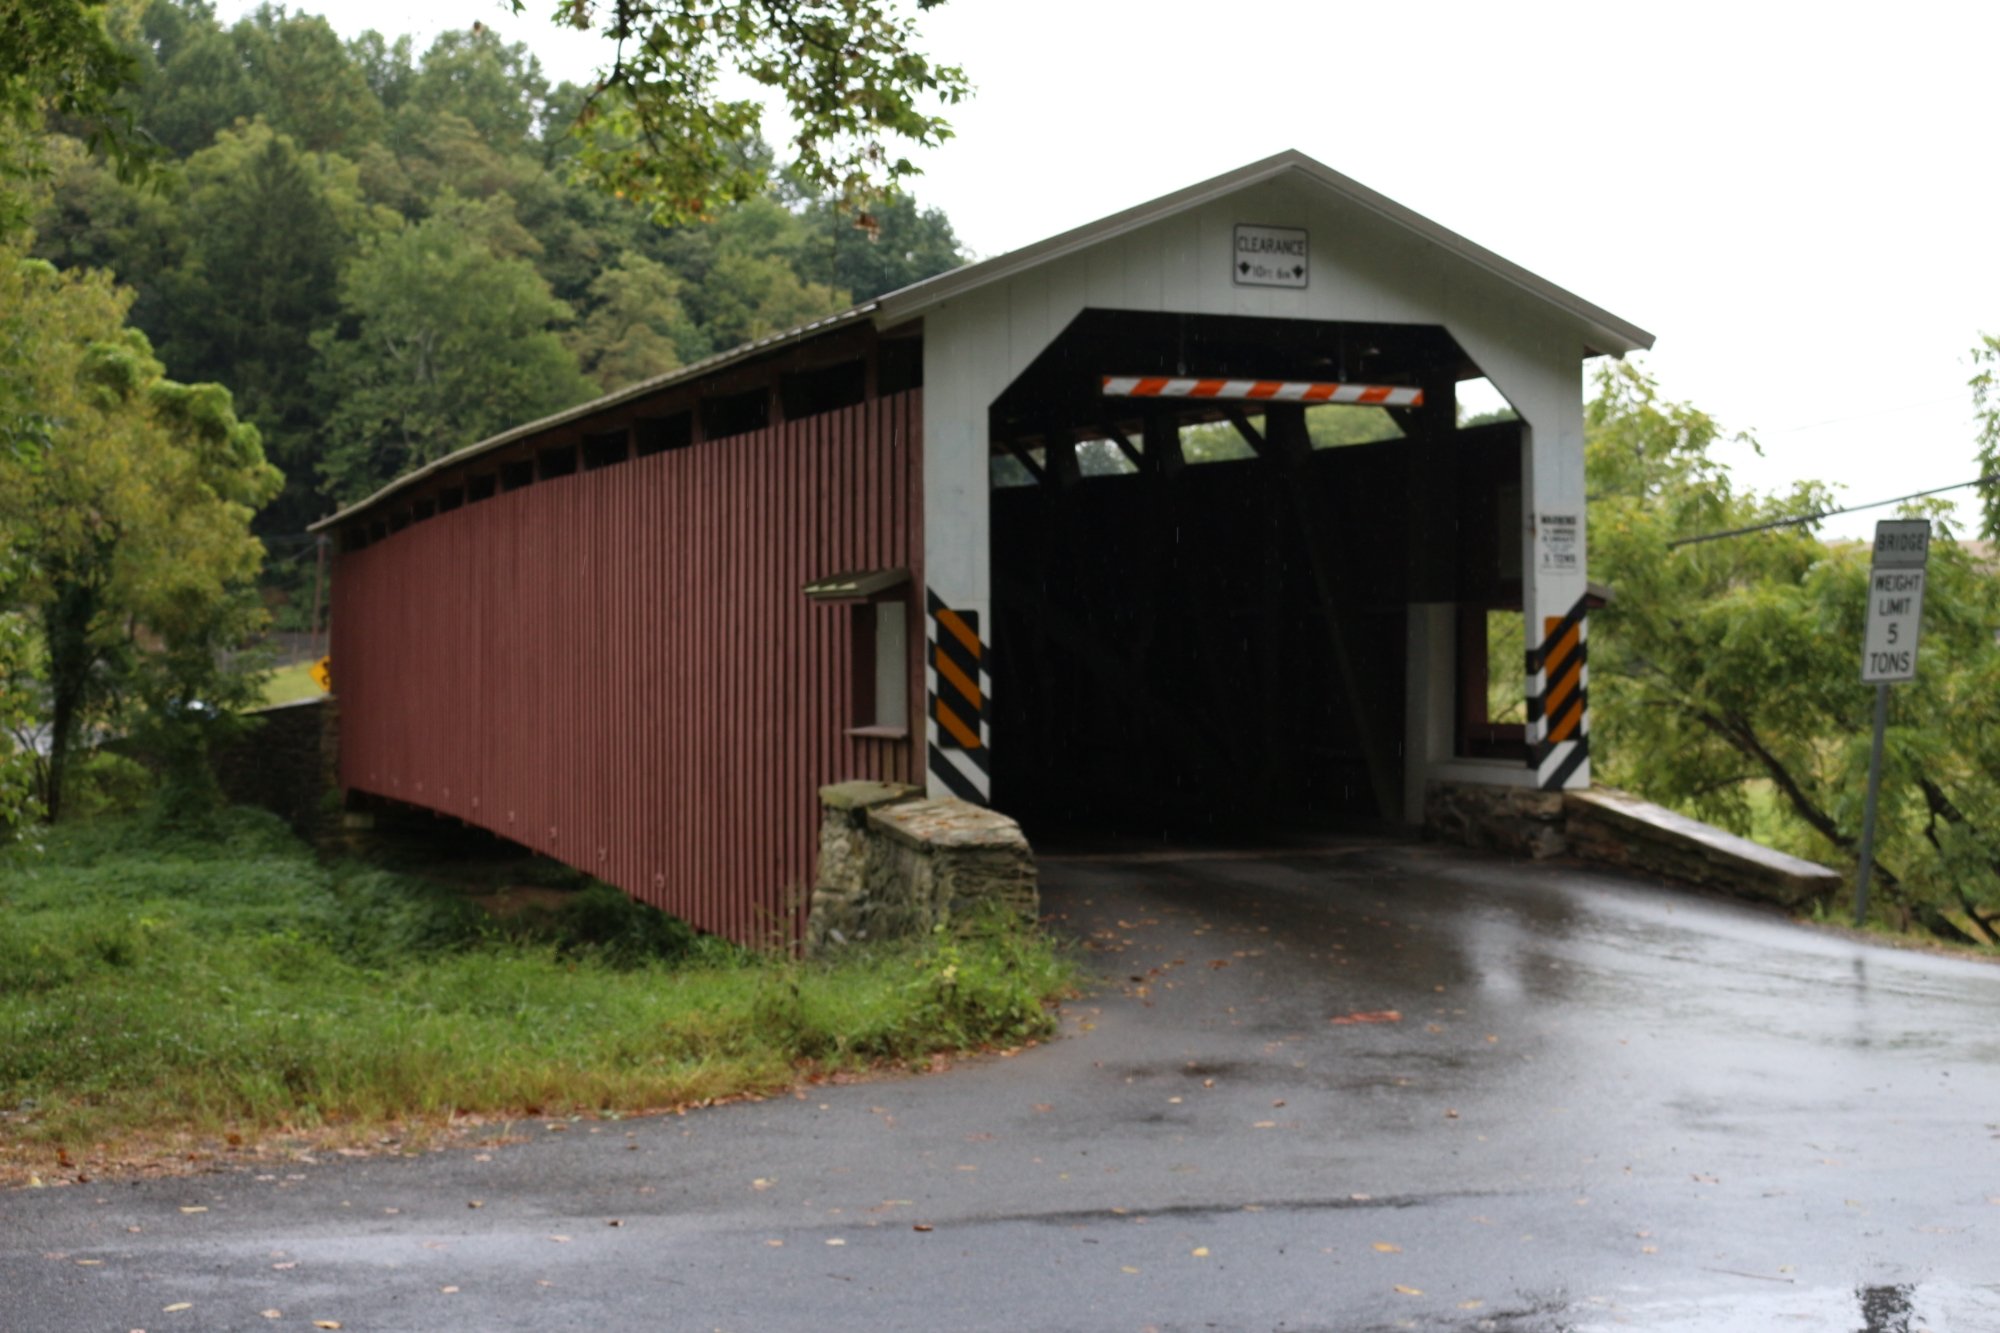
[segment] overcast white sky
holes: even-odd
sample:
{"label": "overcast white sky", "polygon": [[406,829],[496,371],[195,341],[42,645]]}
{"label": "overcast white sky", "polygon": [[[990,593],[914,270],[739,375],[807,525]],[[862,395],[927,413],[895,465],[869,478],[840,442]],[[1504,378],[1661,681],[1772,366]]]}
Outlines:
{"label": "overcast white sky", "polygon": [[[1764,489],[1809,476],[1840,483],[1850,504],[1974,477],[1967,352],[1981,331],[2000,332],[2000,190],[1991,107],[1993,56],[2000,48],[2000,5],[1904,3],[1890,9],[1767,3],[1378,4],[1277,0],[1251,5],[1130,5],[1081,0],[953,0],[924,19],[927,51],[965,66],[979,94],[952,114],[959,137],[923,159],[917,197],[944,209],[974,252],[991,256],[1286,148],[1296,148],[1655,333],[1658,349],[1642,359],[1667,391],[1760,438],[1766,457],[1738,456],[1738,477]],[[339,31],[413,32],[421,46],[440,30],[483,21],[536,50],[552,77],[585,79],[599,57],[593,40],[483,0],[413,7],[381,0],[341,0],[324,8]],[[1862,534],[1885,509],[1833,522],[1834,534]],[[224,0],[225,20],[252,6]]]}

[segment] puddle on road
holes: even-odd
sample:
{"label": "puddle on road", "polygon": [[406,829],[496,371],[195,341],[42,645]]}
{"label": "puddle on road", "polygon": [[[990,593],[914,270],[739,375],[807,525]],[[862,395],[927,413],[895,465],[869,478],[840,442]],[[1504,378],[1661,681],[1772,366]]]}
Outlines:
{"label": "puddle on road", "polygon": [[1810,1287],[1763,1292],[1740,1291],[1690,1299],[1626,1301],[1602,1297],[1568,1303],[1560,1310],[1541,1305],[1533,1310],[1476,1316],[1451,1327],[1463,1333],[1769,1333],[1773,1330],[1796,1329],[1809,1333],[1958,1333],[1962,1330],[2000,1329],[2000,1288],[1936,1281],[1911,1284],[1866,1284],[1848,1288]]}

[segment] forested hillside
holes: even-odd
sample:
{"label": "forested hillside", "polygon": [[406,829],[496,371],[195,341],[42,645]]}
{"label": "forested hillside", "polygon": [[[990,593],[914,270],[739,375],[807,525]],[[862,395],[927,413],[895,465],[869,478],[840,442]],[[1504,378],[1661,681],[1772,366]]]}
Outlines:
{"label": "forested hillside", "polygon": [[62,269],[103,268],[136,293],[130,316],[176,379],[225,384],[287,478],[284,492],[257,520],[267,539],[297,534],[315,517],[369,492],[396,474],[485,435],[947,269],[964,259],[947,219],[903,196],[858,217],[852,208],[799,196],[757,142],[742,145],[743,160],[771,182],[765,194],[686,226],[664,227],[628,201],[571,178],[577,143],[569,131],[585,90],[548,81],[531,53],[480,28],[443,34],[427,51],[376,32],[344,42],[323,18],[267,7],[227,27],[203,0],[155,0],[119,11],[112,31],[138,58],[141,78],[127,94],[138,130],[157,140],[166,168],[149,181],[129,184],[79,140],[58,134],[46,147],[53,170],[33,215],[34,252]]}

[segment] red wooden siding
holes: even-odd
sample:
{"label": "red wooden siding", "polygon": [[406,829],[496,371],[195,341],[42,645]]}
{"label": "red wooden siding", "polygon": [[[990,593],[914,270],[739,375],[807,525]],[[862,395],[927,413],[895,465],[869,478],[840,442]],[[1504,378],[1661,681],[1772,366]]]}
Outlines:
{"label": "red wooden siding", "polygon": [[[341,784],[481,825],[595,875],[704,929],[747,942],[799,931],[816,850],[817,786],[856,777],[923,782],[921,710],[921,401],[914,391],[748,433],[537,483],[424,520],[340,558],[334,583],[333,674],[341,711]],[[910,739],[852,738],[852,613],[805,599],[802,584],[838,570],[897,567],[913,571]]]}

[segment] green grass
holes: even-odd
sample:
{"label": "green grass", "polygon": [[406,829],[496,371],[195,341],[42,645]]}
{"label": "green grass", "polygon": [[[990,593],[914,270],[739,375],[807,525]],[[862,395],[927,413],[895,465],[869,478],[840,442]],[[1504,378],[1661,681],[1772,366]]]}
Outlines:
{"label": "green grass", "polygon": [[0,858],[0,1133],[16,1164],[48,1157],[56,1144],[114,1157],[175,1136],[307,1134],[446,1124],[454,1117],[626,1112],[775,1090],[811,1074],[1040,1038],[1053,1027],[1048,1004],[1072,983],[1073,966],[1034,931],[1004,922],[824,966],[710,941],[600,885],[534,928],[496,923],[449,889],[358,864],[321,865],[273,819],[236,810],[219,840],[204,844],[155,833],[138,817],[54,831],[41,851],[23,847]]}
{"label": "green grass", "polygon": [[277,668],[263,685],[263,699],[268,706],[316,697],[324,692],[309,674],[313,662],[301,662]]}

